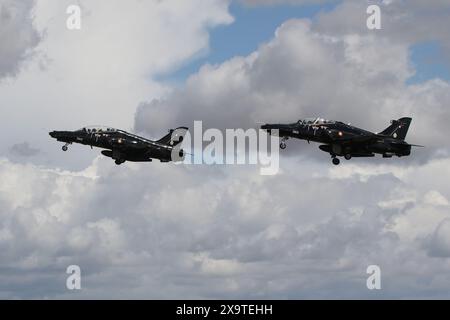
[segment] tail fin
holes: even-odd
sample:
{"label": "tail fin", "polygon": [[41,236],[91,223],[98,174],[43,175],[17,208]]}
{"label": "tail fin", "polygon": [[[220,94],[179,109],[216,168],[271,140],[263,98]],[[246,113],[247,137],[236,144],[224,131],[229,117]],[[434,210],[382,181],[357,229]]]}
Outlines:
{"label": "tail fin", "polygon": [[404,140],[406,137],[412,118],[406,117],[396,120],[392,120],[390,126],[378,134],[383,135],[390,136],[396,139],[400,140]]}
{"label": "tail fin", "polygon": [[159,140],[155,141],[157,142],[166,145],[175,146],[182,142],[186,133],[188,129],[187,127],[181,127],[174,129],[170,129],[168,134],[163,137]]}

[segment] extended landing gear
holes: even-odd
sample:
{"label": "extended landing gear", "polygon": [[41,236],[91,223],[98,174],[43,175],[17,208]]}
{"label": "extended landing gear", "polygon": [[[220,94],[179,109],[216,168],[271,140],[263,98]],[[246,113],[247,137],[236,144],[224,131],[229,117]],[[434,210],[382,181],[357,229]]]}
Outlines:
{"label": "extended landing gear", "polygon": [[122,159],[116,159],[115,162],[116,165],[120,165],[126,161]]}
{"label": "extended landing gear", "polygon": [[346,160],[350,160],[352,158],[351,154],[345,154],[344,157]]}
{"label": "extended landing gear", "polygon": [[340,160],[338,159],[336,155],[333,154],[331,155],[332,159],[332,163],[337,166],[338,165],[340,164]]}
{"label": "extended landing gear", "polygon": [[65,153],[68,149],[68,144],[65,144],[62,148],[62,149]]}
{"label": "extended landing gear", "polygon": [[285,142],[288,140],[288,137],[283,137],[281,140],[280,144],[280,148],[283,150],[286,149],[287,146]]}

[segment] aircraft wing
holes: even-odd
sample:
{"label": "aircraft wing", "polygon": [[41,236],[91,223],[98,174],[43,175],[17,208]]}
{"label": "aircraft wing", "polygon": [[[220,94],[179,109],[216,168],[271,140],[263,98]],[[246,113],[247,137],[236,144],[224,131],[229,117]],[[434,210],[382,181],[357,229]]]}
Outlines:
{"label": "aircraft wing", "polygon": [[378,139],[377,135],[373,134],[366,134],[358,135],[349,133],[344,131],[334,130],[326,130],[326,132],[331,139],[332,140],[341,144],[355,143],[356,144],[363,144],[367,143],[372,142]]}
{"label": "aircraft wing", "polygon": [[121,138],[115,138],[111,139],[111,144],[114,149],[118,149],[123,151],[130,150],[136,151],[143,150],[141,151],[147,150],[150,145],[149,143],[139,142],[133,139]]}

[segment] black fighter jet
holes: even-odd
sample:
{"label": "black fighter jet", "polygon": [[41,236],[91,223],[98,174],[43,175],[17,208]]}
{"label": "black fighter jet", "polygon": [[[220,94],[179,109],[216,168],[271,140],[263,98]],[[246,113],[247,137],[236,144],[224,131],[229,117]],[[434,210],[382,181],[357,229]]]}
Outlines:
{"label": "black fighter jet", "polygon": [[183,140],[188,128],[184,127],[180,127],[176,129],[171,129],[167,135],[156,141],[154,141],[129,133],[125,131],[106,127],[87,127],[74,131],[53,131],[48,134],[52,137],[66,144],[62,148],[63,152],[68,150],[68,145],[74,143],[78,143],[98,148],[107,149],[100,152],[104,155],[113,159],[118,166],[126,161],[141,162],[148,162],[158,158],[161,162],[178,161],[183,160],[185,154],[179,145]]}
{"label": "black fighter jet", "polygon": [[318,147],[323,151],[331,155],[333,164],[339,165],[340,161],[337,157],[342,155],[347,161],[354,157],[373,157],[377,154],[382,154],[384,158],[389,158],[395,155],[399,157],[410,155],[412,146],[422,147],[421,146],[409,144],[404,140],[409,128],[412,118],[405,117],[400,119],[391,121],[391,125],[380,133],[373,133],[339,121],[331,121],[318,118],[305,119],[291,124],[266,124],[260,127],[271,134],[273,130],[279,129],[278,134],[281,138],[280,146],[281,150],[286,148],[286,142],[290,137],[316,142],[323,144]]}

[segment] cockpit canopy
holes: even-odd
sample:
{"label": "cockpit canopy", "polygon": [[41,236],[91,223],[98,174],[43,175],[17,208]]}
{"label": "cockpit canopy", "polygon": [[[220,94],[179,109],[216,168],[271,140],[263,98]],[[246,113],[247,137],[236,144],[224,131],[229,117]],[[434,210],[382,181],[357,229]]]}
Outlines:
{"label": "cockpit canopy", "polygon": [[77,130],[80,131],[81,131],[89,133],[93,133],[110,132],[115,132],[119,131],[117,129],[105,126],[88,126]]}
{"label": "cockpit canopy", "polygon": [[318,117],[316,118],[308,118],[302,119],[298,121],[299,124],[308,125],[318,125],[329,124],[334,123],[334,121],[328,120]]}

